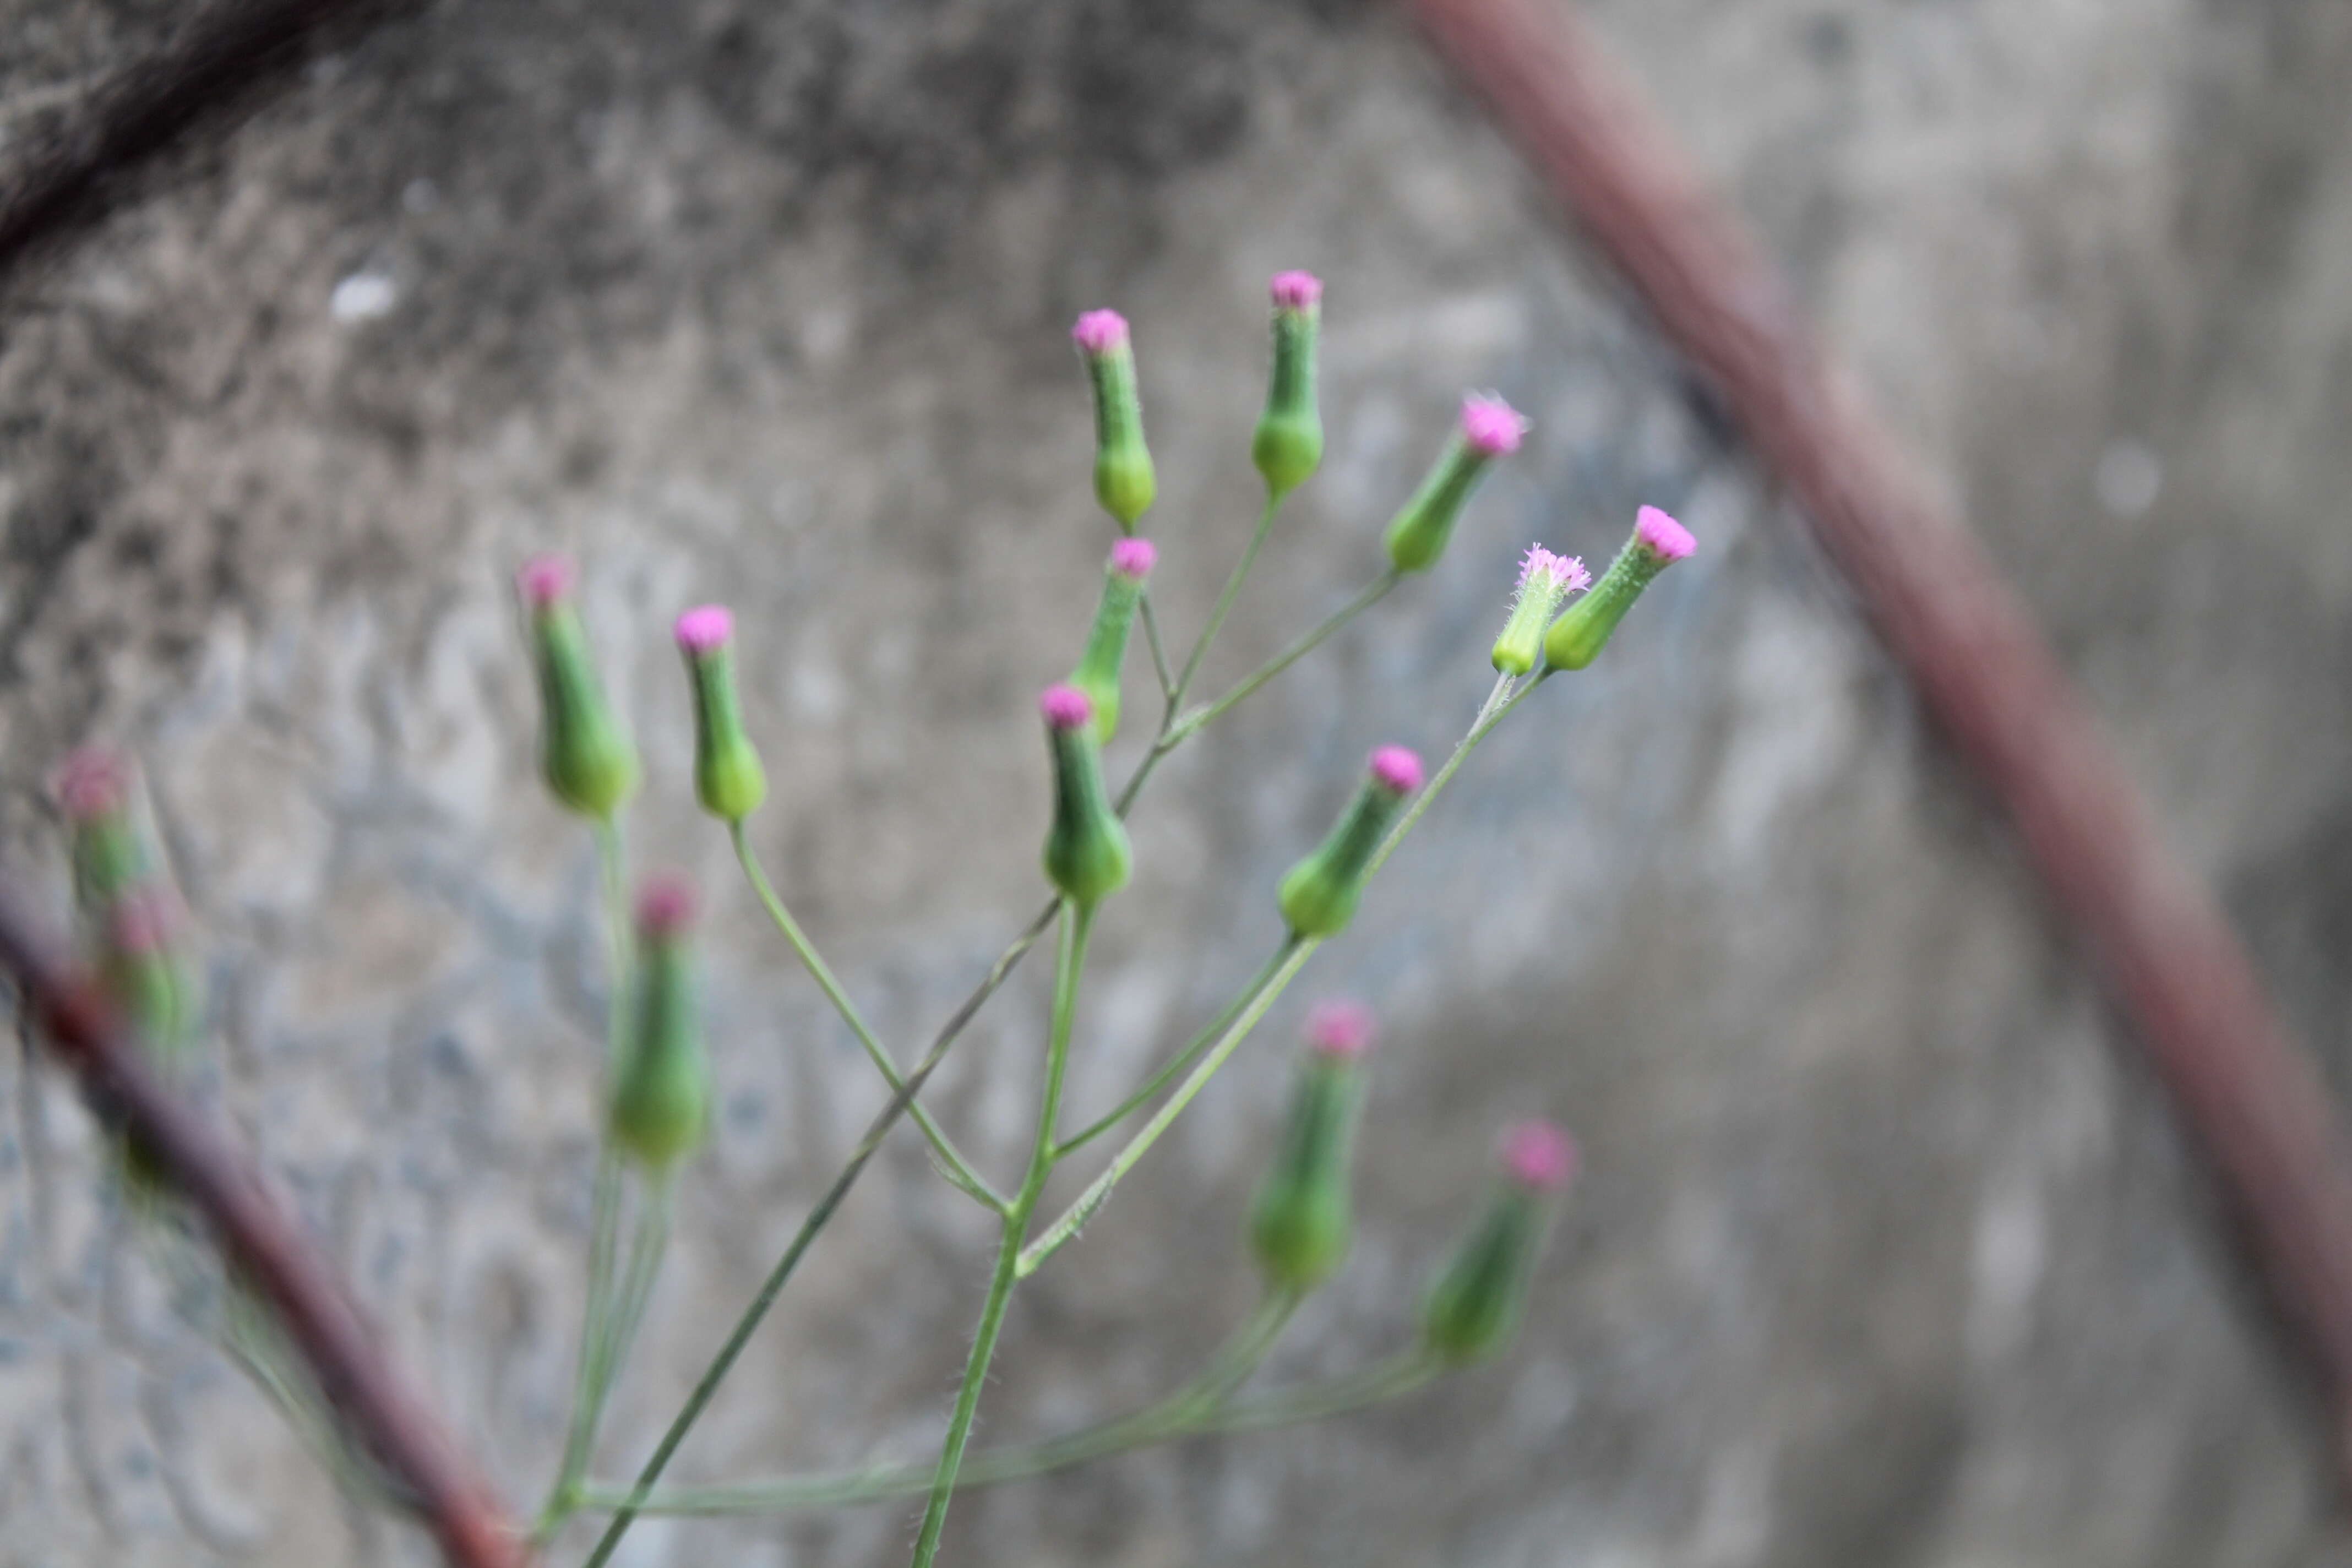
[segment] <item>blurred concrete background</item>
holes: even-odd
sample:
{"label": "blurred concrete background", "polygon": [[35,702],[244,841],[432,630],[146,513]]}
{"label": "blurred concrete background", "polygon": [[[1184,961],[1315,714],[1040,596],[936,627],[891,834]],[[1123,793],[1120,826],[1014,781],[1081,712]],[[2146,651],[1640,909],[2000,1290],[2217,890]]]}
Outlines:
{"label": "blurred concrete background", "polygon": [[[1194,1366],[1248,1307],[1237,1244],[1286,1071],[1285,1038],[1316,996],[1351,993],[1386,1018],[1348,1273],[1303,1316],[1271,1374],[1358,1365],[1392,1344],[1475,1189],[1494,1128],[1547,1107],[1585,1142],[1589,1164],[1521,1344],[1506,1362],[1370,1415],[1275,1436],[1194,1444],[959,1502],[945,1559],[963,1564],[2281,1565],[2351,1562],[2328,1490],[2325,1426],[2143,1075],[1981,803],[1923,732],[1770,486],[1729,448],[1550,209],[1399,18],[1347,1],[443,5],[315,68],[295,93],[17,290],[0,317],[0,834],[63,900],[40,781],[74,741],[132,746],[201,915],[222,1092],[419,1370],[518,1498],[536,1501],[562,1439],[584,1231],[602,979],[585,836],[536,789],[531,703],[506,591],[520,556],[576,550],[589,617],[651,765],[631,824],[640,862],[686,865],[714,891],[711,1012],[724,1114],[685,1194],[679,1241],[599,1469],[619,1476],[643,1455],[725,1325],[879,1100],[854,1047],[730,879],[723,838],[691,811],[682,687],[666,625],[677,607],[717,596],[740,613],[751,711],[777,786],[755,834],[789,898],[903,1055],[1034,906],[1043,750],[1034,690],[1067,667],[1107,540],[1087,486],[1087,410],[1065,335],[1085,307],[1112,304],[1134,321],[1163,498],[1149,522],[1166,621],[1188,637],[1247,531],[1266,275],[1307,265],[1328,278],[1326,472],[1293,507],[1211,666],[1232,678],[1346,596],[1466,385],[1499,387],[1537,421],[1444,562],[1169,765],[1137,816],[1140,877],[1108,916],[1090,977],[1073,1094],[1104,1104],[1230,993],[1277,936],[1271,884],[1384,740],[1443,753],[1475,707],[1517,554],[1534,538],[1600,564],[1637,500],[1678,510],[1703,541],[1589,675],[1548,686],[1485,750],[1247,1050],[1098,1223],[1018,1299],[989,1393],[983,1440],[1054,1431],[1146,1400]],[[1590,8],[2010,567],[2198,866],[2228,892],[2282,998],[2340,1074],[2352,939],[2352,13],[2328,0],[1603,0]],[[426,1560],[402,1531],[342,1505],[263,1403],[179,1323],[105,1196],[87,1119],[56,1083],[0,1068],[0,1564],[400,1563]],[[929,1451],[942,1424],[990,1247],[909,1131],[867,1175],[676,1473],[717,1479]],[[155,39],[174,8],[8,0],[0,27],[0,158]],[[1011,987],[940,1076],[932,1103],[992,1169],[1017,1169],[1043,1026],[1042,975]],[[742,1524],[647,1524],[627,1563],[888,1564],[911,1535],[899,1507]]]}

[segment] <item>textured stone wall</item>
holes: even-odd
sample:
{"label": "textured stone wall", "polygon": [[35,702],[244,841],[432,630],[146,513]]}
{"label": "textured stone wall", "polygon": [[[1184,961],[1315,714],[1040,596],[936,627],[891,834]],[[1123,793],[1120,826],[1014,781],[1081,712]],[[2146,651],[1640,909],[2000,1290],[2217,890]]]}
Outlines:
{"label": "textured stone wall", "polygon": [[[1412,585],[1164,768],[1136,822],[1140,875],[1108,917],[1089,978],[1074,1102],[1108,1102],[1262,959],[1272,887],[1373,742],[1444,752],[1482,696],[1511,565],[1529,540],[1604,557],[1640,500],[1700,534],[1586,676],[1548,686],[1481,752],[1375,895],[1101,1220],[1017,1300],[982,1439],[1057,1429],[1147,1399],[1182,1378],[1248,1309],[1240,1215],[1286,1069],[1282,1040],[1318,995],[1352,993],[1388,1021],[1369,1113],[1358,1254],[1272,1365],[1277,1377],[1356,1365],[1396,1342],[1502,1118],[1546,1107],[1575,1126],[1590,1171],[1506,1363],[1371,1415],[1127,1459],[959,1502],[946,1561],[979,1564],[1460,1563],[1468,1568],[2333,1563],[2321,1424],[2159,1100],[1976,796],[1915,714],[1771,489],[1696,416],[1673,366],[1476,116],[1390,14],[1344,4],[446,5],[315,72],[7,302],[0,323],[0,823],[9,851],[63,897],[39,781],[66,745],[100,735],[134,746],[205,931],[215,1089],[512,1496],[536,1499],[561,1441],[585,1227],[603,983],[588,842],[538,794],[507,574],[528,551],[575,550],[586,608],[651,764],[631,827],[642,863],[683,866],[714,889],[710,1012],[724,1109],[600,1468],[630,1468],[880,1098],[853,1044],[732,880],[721,837],[691,810],[681,684],[665,635],[679,605],[723,596],[739,609],[750,713],[775,783],[755,838],[850,988],[909,1055],[1035,904],[1044,762],[1030,710],[1083,634],[1106,533],[1086,487],[1087,410],[1064,333],[1079,309],[1115,303],[1135,320],[1162,489],[1157,596],[1171,628],[1197,626],[1250,525],[1265,286],[1278,266],[1328,279],[1326,472],[1286,517],[1218,654],[1230,679],[1375,570],[1378,531],[1467,386],[1496,386],[1537,420],[1441,568]],[[2184,0],[1606,1],[1598,17],[2000,553],[2196,861],[2228,891],[2301,1026],[2341,1068],[2352,926],[2352,28],[2326,0],[2197,6]],[[421,1562],[423,1549],[341,1503],[261,1401],[180,1322],[154,1263],[104,1194],[84,1116],[54,1080],[0,1067],[0,1564]],[[688,1480],[920,1454],[935,1445],[984,1276],[989,1231],[903,1133],[868,1175],[681,1461]],[[172,7],[13,0],[0,7],[0,156],[172,19]],[[647,1526],[627,1560],[677,1564],[887,1564],[910,1535],[905,1509]],[[1043,1024],[1042,976],[1005,993],[931,1097],[975,1154],[1000,1173],[1020,1160]]]}

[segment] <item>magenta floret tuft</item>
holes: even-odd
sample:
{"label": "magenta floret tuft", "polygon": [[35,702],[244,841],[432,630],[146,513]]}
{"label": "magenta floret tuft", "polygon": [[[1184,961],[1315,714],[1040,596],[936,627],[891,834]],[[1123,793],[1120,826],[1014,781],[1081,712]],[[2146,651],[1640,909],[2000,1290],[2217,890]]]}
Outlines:
{"label": "magenta floret tuft", "polygon": [[692,655],[709,654],[725,645],[731,638],[732,615],[724,605],[707,605],[688,609],[679,616],[675,626],[676,640],[682,650]]}
{"label": "magenta floret tuft", "polygon": [[1156,564],[1157,552],[1151,542],[1139,536],[1121,538],[1113,545],[1109,559],[1110,569],[1123,575],[1139,580],[1148,575]]}
{"label": "magenta floret tuft", "polygon": [[1318,304],[1324,286],[1317,275],[1302,270],[1286,270],[1274,276],[1270,284],[1270,295],[1275,308],[1287,310],[1302,310]]}
{"label": "magenta floret tuft", "polygon": [[649,940],[670,939],[682,933],[694,921],[698,901],[693,883],[680,872],[658,872],[649,875],[641,884],[636,904],[636,924],[641,936]]}
{"label": "magenta floret tuft", "polygon": [[1039,700],[1040,711],[1048,726],[1058,731],[1075,730],[1089,722],[1093,714],[1093,703],[1084,691],[1068,683],[1057,683],[1045,689]]}
{"label": "magenta floret tuft", "polygon": [[1536,1193],[1556,1193],[1565,1188],[1574,1175],[1578,1158],[1575,1143],[1565,1131],[1549,1121],[1527,1121],[1509,1127],[1503,1139],[1501,1152],[1506,1173],[1514,1184]]}
{"label": "magenta floret tuft", "polygon": [[1695,538],[1684,525],[1659,508],[1644,505],[1637,512],[1635,537],[1643,547],[1663,561],[1673,562],[1687,557],[1695,549]]}
{"label": "magenta floret tuft", "polygon": [[1391,744],[1380,747],[1371,753],[1369,765],[1373,777],[1383,787],[1398,795],[1409,794],[1420,787],[1423,777],[1423,764],[1415,752],[1404,746]]}
{"label": "magenta floret tuft", "polygon": [[1118,311],[1107,309],[1087,310],[1077,318],[1071,335],[1080,349],[1090,354],[1105,353],[1128,341],[1129,333],[1129,323]]}
{"label": "magenta floret tuft", "polygon": [[545,609],[569,596],[576,579],[576,567],[570,557],[559,552],[542,552],[526,561],[517,574],[518,589],[527,604],[534,609]]}
{"label": "magenta floret tuft", "polygon": [[1472,449],[1488,458],[1515,452],[1530,424],[1498,395],[1473,395],[1464,400],[1461,420],[1464,437]]}
{"label": "magenta floret tuft", "polygon": [[1360,1059],[1369,1054],[1375,1040],[1376,1020],[1370,1007],[1350,1000],[1331,1000],[1317,1004],[1308,1014],[1303,1031],[1307,1047],[1318,1055],[1334,1060],[1349,1061]]}

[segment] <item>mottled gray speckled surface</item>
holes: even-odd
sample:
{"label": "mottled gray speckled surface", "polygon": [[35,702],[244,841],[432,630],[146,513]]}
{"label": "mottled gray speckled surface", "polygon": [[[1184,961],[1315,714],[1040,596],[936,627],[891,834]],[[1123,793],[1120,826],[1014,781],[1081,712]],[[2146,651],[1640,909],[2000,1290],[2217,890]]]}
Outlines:
{"label": "mottled gray speckled surface", "polygon": [[[587,613],[651,759],[635,847],[702,875],[725,917],[711,985],[726,1110],[684,1202],[646,1353],[620,1394],[603,1468],[632,1463],[878,1098],[852,1044],[729,878],[724,841],[688,805],[687,722],[667,621],[723,595],[741,615],[747,700],[776,784],[756,836],[845,979],[910,1051],[1034,904],[1043,760],[1030,715],[1081,635],[1105,539],[1085,488],[1086,405],[1064,332],[1082,307],[1112,303],[1136,321],[1163,495],[1158,595],[1171,626],[1202,615],[1249,523],[1265,277],[1283,265],[1328,278],[1327,470],[1287,518],[1213,665],[1228,678],[1338,603],[1465,385],[1492,385],[1536,418],[1453,552],[1166,770],[1137,819],[1137,886],[1108,918],[1072,1093],[1084,1107],[1211,1011],[1275,940],[1269,887],[1382,740],[1442,752],[1475,705],[1513,562],[1529,540],[1605,555],[1640,499],[1681,510],[1703,540],[1591,675],[1547,689],[1478,757],[1336,945],[1108,1214],[1015,1303],[982,1437],[1045,1431],[1124,1406],[1181,1378],[1248,1304],[1238,1213],[1276,1112],[1281,1038],[1308,997],[1353,991],[1389,1022],[1369,1116],[1358,1254],[1276,1358],[1282,1374],[1349,1365],[1391,1343],[1505,1115],[1547,1106],[1584,1139],[1589,1173],[1509,1362],[1407,1404],[1291,1436],[1199,1444],[956,1508],[944,1560],[963,1565],[1433,1563],[1465,1568],[2287,1568],[2342,1562],[2303,1372],[2283,1352],[2151,1091],[1979,800],[1923,735],[1892,677],[1790,520],[1557,227],[1543,200],[1393,16],[1348,4],[445,5],[319,70],[8,302],[0,326],[0,832],[62,889],[39,778],[86,735],[132,744],[204,924],[227,1104],[517,1497],[536,1496],[556,1451],[571,1363],[603,984],[585,837],[536,793],[529,693],[504,590],[524,552],[555,543],[587,562]],[[2194,861],[2228,890],[2300,1024],[2341,1065],[2351,931],[2352,26],[2326,0],[1607,0],[1603,29],[1783,258],[1831,337],[2021,581]],[[357,1520],[216,1360],[95,1196],[99,1151],[79,1110],[0,1066],[0,1563],[10,1566],[422,1562],[405,1533]],[[917,1452],[936,1442],[987,1262],[977,1212],[932,1179],[905,1135],[871,1173],[679,1466],[687,1479]],[[13,0],[0,9],[0,134],[14,138],[158,32],[168,6]],[[911,1533],[908,1510],[646,1529],[636,1566],[892,1564]],[[940,1077],[933,1103],[993,1172],[1019,1158],[1042,1025],[1038,975],[990,1012]]]}

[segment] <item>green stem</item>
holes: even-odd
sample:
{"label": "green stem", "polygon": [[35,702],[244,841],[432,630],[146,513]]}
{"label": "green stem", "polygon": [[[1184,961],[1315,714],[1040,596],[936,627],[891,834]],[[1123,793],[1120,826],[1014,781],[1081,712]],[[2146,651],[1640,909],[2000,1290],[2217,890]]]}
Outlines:
{"label": "green stem", "polygon": [[1148,588],[1143,591],[1138,605],[1163,701],[1171,713],[1181,700],[1171,669],[1157,625]]}
{"label": "green stem", "polygon": [[1210,722],[1254,693],[1395,588],[1403,575],[1392,569],[1373,581],[1353,599],[1239,682],[1219,699],[1181,717],[1172,728],[1172,737],[1180,740]]}
{"label": "green stem", "polygon": [[1278,514],[1282,498],[1269,492],[1252,538],[1231,574],[1171,693],[1170,707],[1180,707],[1205,655],[1229,613]]}
{"label": "green stem", "polygon": [[[1053,921],[1059,902],[1050,900],[1001,952],[985,975],[936,1034],[922,1061],[907,1076],[905,1085],[873,1120],[856,1151],[814,1206],[746,1308],[640,1472],[627,1498],[624,1498],[584,1568],[604,1568],[639,1511],[642,1504],[806,1253],[844,1201],[885,1134],[906,1110],[971,1020],[1004,982]],[[1121,794],[1116,808],[1125,816],[1160,760],[1202,726],[1196,723],[1173,741],[1164,735],[1178,709],[1170,702],[1162,737],[1141,762]],[[1392,583],[1365,595],[1310,635],[1318,643],[1393,586]],[[1148,595],[1142,604],[1148,635],[1158,644]],[[1244,681],[1252,691],[1263,681]],[[1285,666],[1297,653],[1278,658]],[[1220,714],[1233,704],[1220,700]]]}
{"label": "green stem", "polygon": [[1055,1152],[1055,1160],[1061,1160],[1124,1121],[1191,1066],[1214,1042],[1238,1012],[1255,1000],[1271,980],[1287,951],[1279,947],[1252,979],[1181,1050],[1164,1064],[1142,1085],[1111,1110],[1060,1143]]}
{"label": "green stem", "polygon": [[[1354,1373],[1255,1398],[1224,1402],[1179,1417],[1172,1396],[1146,1409],[1042,1442],[982,1450],[969,1456],[959,1485],[968,1489],[1034,1478],[1150,1446],[1193,1437],[1264,1430],[1322,1420],[1400,1396],[1428,1382],[1444,1369],[1416,1347]],[[921,1493],[929,1483],[929,1466],[884,1465],[783,1479],[671,1490],[650,1500],[643,1511],[671,1516],[751,1515],[876,1502]],[[609,1506],[617,1494],[591,1488],[584,1496],[587,1508]]]}
{"label": "green stem", "polygon": [[[1038,1240],[1023,1252],[1017,1273],[1024,1279],[1081,1227],[1103,1204],[1112,1189],[1213,1077],[1319,943],[1319,939],[1302,939],[1294,934],[1285,947],[1281,963],[1263,991],[1194,1068],[1178,1090],[1115,1157],[1111,1164]],[[1369,880],[1450,780],[1469,753],[1517,700],[1511,692],[1512,678],[1507,673],[1498,679],[1469,728],[1443,767],[1381,844],[1368,863],[1365,876]]]}
{"label": "green stem", "polygon": [[1111,1163],[1048,1230],[1019,1255],[1017,1277],[1026,1278],[1094,1215],[1118,1182],[1142,1157],[1248,1035],[1316,949],[1321,939],[1287,936],[1272,976],[1166,1102],[1117,1155]]}
{"label": "green stem", "polygon": [[1469,754],[1517,701],[1542,679],[1540,675],[1515,696],[1509,691],[1514,679],[1508,672],[1500,675],[1473,723],[1437,773],[1393,827],[1367,864],[1366,879],[1378,871],[1405,836],[1447,784]]}
{"label": "green stem", "polygon": [[1051,1173],[1079,976],[1084,963],[1093,907],[1065,901],[1041,1107],[1028,1172],[1005,1219],[998,1256],[930,1489],[910,1568],[930,1568],[937,1552],[981,1393],[1015,1280],[1024,1236]]}
{"label": "green stem", "polygon": [[617,1243],[621,1163],[608,1144],[601,1155],[593,1189],[586,1302],[572,1398],[572,1415],[559,1473],[535,1527],[534,1537],[545,1541],[572,1507],[572,1497],[590,1463],[600,1397],[596,1391],[611,1294],[613,1268]]}
{"label": "green stem", "polygon": [[[857,1039],[893,1092],[902,1089],[905,1081],[888,1053],[773,888],[749,841],[744,823],[738,821],[730,826],[730,835],[740,864],[772,921]],[[1000,1215],[1005,1212],[1005,1201],[973,1168],[920,1103],[909,1103],[908,1112],[929,1142],[943,1177]]]}
{"label": "green stem", "polygon": [[830,1222],[892,1126],[921,1089],[983,1003],[1049,924],[1059,907],[1058,901],[1048,905],[999,957],[981,984],[947,1021],[905,1083],[870,1123],[845,1165],[804,1220],[741,1314],[638,1474],[627,1496],[620,1503],[583,1568],[604,1568],[676,1453],[721,1385],[813,1243]]}

